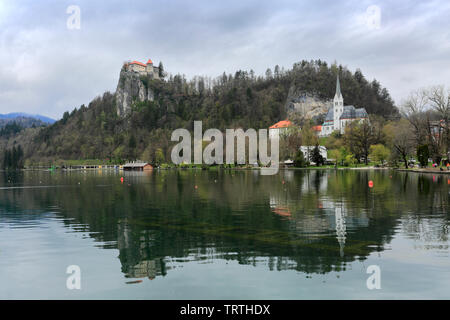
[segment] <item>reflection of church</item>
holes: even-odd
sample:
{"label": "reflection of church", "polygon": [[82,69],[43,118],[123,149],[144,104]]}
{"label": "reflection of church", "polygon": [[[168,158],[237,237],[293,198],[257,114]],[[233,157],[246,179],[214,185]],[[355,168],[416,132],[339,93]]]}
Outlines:
{"label": "reflection of church", "polygon": [[335,220],[336,226],[335,224],[336,235],[340,248],[340,256],[343,257],[344,255],[344,251],[346,236],[346,228],[345,213],[345,209],[342,207],[335,207]]}
{"label": "reflection of church", "polygon": [[[329,196],[328,184],[329,174],[322,172],[307,172],[301,181],[301,192],[303,197],[307,198],[307,195],[314,195],[311,199],[316,199],[317,207],[304,206],[293,200],[288,193],[276,188],[272,189],[269,196],[271,211],[280,216],[290,216],[290,226],[300,234],[308,235],[308,241],[320,241],[327,234],[334,233],[338,244],[340,257],[344,257],[344,253],[348,234],[348,229],[355,229],[369,226],[369,220],[365,212],[360,211],[356,212],[347,206],[344,199],[340,200]],[[303,203],[307,204],[307,200]]]}

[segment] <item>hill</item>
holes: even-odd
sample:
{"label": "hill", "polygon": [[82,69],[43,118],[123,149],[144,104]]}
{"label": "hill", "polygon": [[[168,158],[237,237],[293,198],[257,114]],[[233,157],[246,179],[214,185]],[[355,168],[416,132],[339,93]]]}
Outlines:
{"label": "hill", "polygon": [[[169,76],[166,80],[155,79],[130,73],[122,68],[116,94],[107,92],[102,96],[94,99],[87,107],[83,105],[79,108],[65,113],[62,119],[30,136],[29,134],[16,137],[17,143],[21,143],[25,152],[25,158],[32,162],[54,161],[58,159],[108,159],[116,162],[138,158],[150,162],[170,160],[170,133],[177,128],[192,129],[194,120],[203,120],[203,128],[217,128],[221,130],[237,127],[248,128],[267,128],[278,120],[285,119],[289,112],[295,111],[295,102],[305,96],[314,97],[314,101],[321,101],[325,103],[334,96],[336,74],[339,72],[343,94],[347,103],[359,107],[365,107],[368,113],[377,115],[387,118],[398,117],[398,111],[388,93],[376,80],[368,82],[359,69],[353,73],[344,67],[319,61],[303,61],[295,64],[291,70],[285,70],[275,66],[274,70],[268,69],[264,77],[255,75],[253,71],[238,71],[233,75],[224,74],[214,79],[203,77],[195,77],[189,81],[182,75]],[[301,116],[295,120],[299,123],[312,120]],[[315,113],[312,121],[320,121]]]}
{"label": "hill", "polygon": [[39,115],[35,115],[24,113],[9,113],[7,114],[0,114],[0,119],[3,122],[15,121],[23,119],[37,120],[43,122],[41,123],[49,124],[53,124],[56,120],[53,119],[45,116]]}

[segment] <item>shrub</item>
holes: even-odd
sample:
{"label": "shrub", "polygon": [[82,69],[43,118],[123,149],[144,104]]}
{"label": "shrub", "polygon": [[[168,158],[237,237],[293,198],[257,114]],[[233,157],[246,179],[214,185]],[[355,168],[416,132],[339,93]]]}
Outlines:
{"label": "shrub", "polygon": [[417,154],[418,160],[421,166],[422,167],[426,167],[428,164],[428,160],[430,156],[428,145],[421,145],[417,147]]}
{"label": "shrub", "polygon": [[295,167],[306,167],[307,165],[307,161],[305,159],[303,152],[300,150],[299,150],[296,155],[294,159],[294,163],[293,163]]}

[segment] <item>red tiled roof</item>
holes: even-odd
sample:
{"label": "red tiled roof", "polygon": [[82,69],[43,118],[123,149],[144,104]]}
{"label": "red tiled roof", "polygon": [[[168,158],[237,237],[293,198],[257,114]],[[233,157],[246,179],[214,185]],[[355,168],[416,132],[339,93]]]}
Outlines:
{"label": "red tiled roof", "polygon": [[320,125],[316,125],[318,126],[314,126],[311,128],[315,131],[320,131],[318,132],[322,131],[322,126]]}
{"label": "red tiled roof", "polygon": [[152,60],[150,58],[147,62],[147,64],[153,64]]}
{"label": "red tiled roof", "polygon": [[275,208],[272,211],[276,214],[283,217],[291,217],[292,214],[291,213],[288,207],[283,206],[279,206]]}
{"label": "red tiled roof", "polygon": [[293,125],[291,121],[287,120],[284,120],[280,121],[270,127],[269,129],[284,128],[285,128],[289,127]]}
{"label": "red tiled roof", "polygon": [[146,65],[138,61],[133,61],[128,64],[132,65],[130,64],[135,64],[140,65],[146,67]]}

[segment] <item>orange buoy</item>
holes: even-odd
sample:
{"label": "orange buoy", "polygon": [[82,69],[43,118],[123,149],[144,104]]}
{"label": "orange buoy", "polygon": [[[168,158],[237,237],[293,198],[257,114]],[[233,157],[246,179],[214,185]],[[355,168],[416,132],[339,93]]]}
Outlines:
{"label": "orange buoy", "polygon": [[369,188],[373,188],[374,184],[372,180],[370,180],[368,184]]}
{"label": "orange buoy", "polygon": [[450,185],[450,179],[447,180],[448,185]]}

